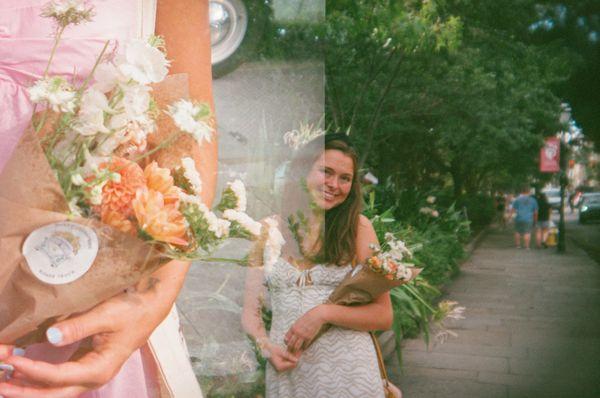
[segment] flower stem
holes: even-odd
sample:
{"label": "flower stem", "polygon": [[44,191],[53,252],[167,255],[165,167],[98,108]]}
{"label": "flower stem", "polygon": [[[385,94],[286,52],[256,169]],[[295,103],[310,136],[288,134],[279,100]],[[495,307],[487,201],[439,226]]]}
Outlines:
{"label": "flower stem", "polygon": [[199,260],[203,261],[210,262],[226,262],[235,263],[241,265],[246,265],[247,263],[245,260],[241,259],[224,258],[218,257],[210,257],[206,258],[202,258]]}
{"label": "flower stem", "polygon": [[435,309],[430,306],[421,296],[411,285],[407,284],[406,284],[402,286],[412,295],[432,313],[436,313]]}
{"label": "flower stem", "polygon": [[58,30],[55,39],[49,58],[45,69],[43,75],[44,78],[47,77],[51,63],[55,54],[57,48],[62,35],[65,29],[65,26],[61,26]]}
{"label": "flower stem", "polygon": [[172,143],[183,133],[179,132],[178,132],[173,134],[160,144],[154,148],[135,158],[131,161],[136,163],[145,158],[157,152],[158,151],[167,147]]}
{"label": "flower stem", "polygon": [[87,85],[93,76],[97,68],[101,61],[103,56],[107,49],[110,42],[110,40],[107,40],[104,45],[99,55],[96,60],[94,65],[92,69],[79,89],[78,92],[80,94],[84,91]]}

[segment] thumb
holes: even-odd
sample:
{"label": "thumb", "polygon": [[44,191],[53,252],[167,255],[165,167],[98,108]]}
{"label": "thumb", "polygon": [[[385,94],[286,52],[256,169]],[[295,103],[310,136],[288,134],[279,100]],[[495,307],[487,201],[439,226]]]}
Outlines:
{"label": "thumb", "polygon": [[87,312],[57,323],[47,329],[46,333],[47,341],[56,346],[65,346],[84,339],[87,337],[100,333],[110,331],[110,323],[93,309]]}

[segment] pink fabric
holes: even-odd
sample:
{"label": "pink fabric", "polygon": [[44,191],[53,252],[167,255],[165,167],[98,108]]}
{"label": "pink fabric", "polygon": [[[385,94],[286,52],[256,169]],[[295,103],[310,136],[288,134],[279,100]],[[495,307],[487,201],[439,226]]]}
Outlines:
{"label": "pink fabric", "polygon": [[[41,9],[47,0],[1,0],[0,5],[0,173],[19,140],[31,117],[32,107],[25,89],[43,74],[52,46],[55,27],[51,19],[40,17]],[[50,69],[50,74],[79,78],[86,77],[107,39],[126,39],[136,36],[137,2],[130,0],[95,0],[95,15],[92,22],[68,27],[65,31]],[[114,49],[115,43],[110,47]]]}
{"label": "pink fabric", "polygon": [[[42,75],[53,44],[52,34],[54,30],[52,20],[40,17],[41,8],[48,0],[0,0],[0,174],[30,121],[33,108],[25,89]],[[95,16],[93,22],[67,28],[49,71],[51,75],[63,75],[78,81],[87,75],[107,39],[116,39],[112,47],[120,40],[136,36],[137,2],[132,0],[95,0]],[[116,397],[143,398],[158,396],[156,367],[146,347],[132,354],[119,373],[110,383],[98,390],[84,394],[84,398],[112,398]],[[78,347],[72,346],[58,349],[48,344],[39,344],[27,348],[27,356],[55,363],[67,360]]]}
{"label": "pink fabric", "polygon": [[[125,363],[116,377],[110,382],[101,388],[81,395],[80,398],[114,398],[118,397],[135,398],[156,398],[160,397],[160,392],[158,382],[158,371],[154,363],[152,355],[148,347],[144,346],[142,349],[135,351]],[[77,349],[79,345],[75,344],[65,347],[58,348],[46,343],[42,344],[38,344],[27,347],[26,352],[26,357],[36,360],[40,360],[52,363],[60,363],[69,359]]]}

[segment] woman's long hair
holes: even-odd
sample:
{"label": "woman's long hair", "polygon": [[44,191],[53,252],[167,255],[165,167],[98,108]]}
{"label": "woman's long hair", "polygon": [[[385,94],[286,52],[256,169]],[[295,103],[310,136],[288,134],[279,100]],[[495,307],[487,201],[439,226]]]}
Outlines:
{"label": "woman's long hair", "polygon": [[[362,209],[362,197],[358,171],[358,155],[347,139],[329,139],[326,135],[325,142],[316,140],[308,144],[302,151],[291,163],[288,175],[288,189],[284,190],[283,202],[287,209],[282,212],[285,217],[296,217],[300,212],[311,211],[310,195],[306,192],[305,183],[306,178],[314,163],[325,150],[338,150],[351,158],[353,162],[353,171],[352,186],[347,198],[339,205],[326,211],[324,223],[320,236],[316,244],[316,253],[311,253],[308,259],[315,263],[344,265],[353,261],[356,255],[356,241],[359,219]],[[298,198],[306,198],[304,203],[298,204]]]}

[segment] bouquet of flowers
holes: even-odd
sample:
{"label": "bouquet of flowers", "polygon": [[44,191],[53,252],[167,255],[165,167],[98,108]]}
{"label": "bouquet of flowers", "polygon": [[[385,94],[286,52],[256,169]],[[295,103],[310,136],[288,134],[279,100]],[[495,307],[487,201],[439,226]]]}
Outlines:
{"label": "bouquet of flowers", "polygon": [[[34,115],[31,128],[23,137],[0,177],[0,253],[3,259],[0,281],[0,342],[25,345],[40,340],[47,325],[73,313],[84,311],[127,288],[170,259],[192,260],[209,258],[211,251],[232,235],[248,238],[260,235],[260,225],[245,214],[246,206],[245,187],[239,180],[228,185],[217,208],[221,218],[200,201],[202,182],[196,166],[201,163],[197,148],[213,136],[211,111],[207,104],[187,100],[187,79],[180,75],[167,77],[169,65],[161,37],[151,37],[147,40],[130,41],[119,55],[107,56],[108,41],[98,57],[90,74],[79,84],[62,76],[44,76],[29,88],[31,102],[46,109]],[[57,21],[55,49],[66,26],[90,20],[94,12],[84,1],[49,2],[44,15]]]}
{"label": "bouquet of flowers", "polygon": [[[364,265],[359,264],[354,267],[340,283],[328,298],[327,303],[343,305],[361,305],[370,303],[377,297],[393,288],[407,283],[413,280],[422,270],[405,261],[412,259],[412,251],[400,240],[396,239],[392,233],[385,233],[385,245],[388,250],[383,250],[379,247],[372,245],[374,253],[371,257],[367,259]],[[327,324],[323,326],[310,343],[305,346],[307,347],[332,326]]]}

